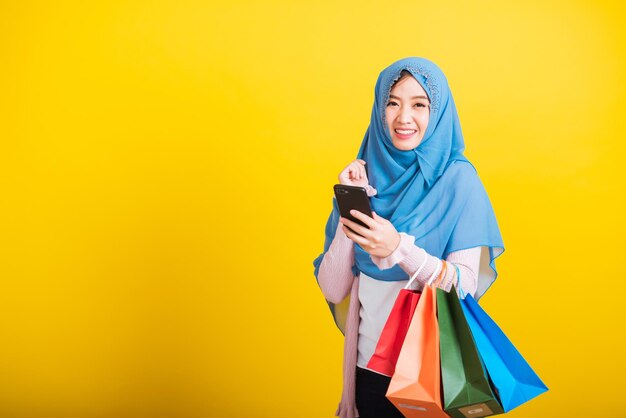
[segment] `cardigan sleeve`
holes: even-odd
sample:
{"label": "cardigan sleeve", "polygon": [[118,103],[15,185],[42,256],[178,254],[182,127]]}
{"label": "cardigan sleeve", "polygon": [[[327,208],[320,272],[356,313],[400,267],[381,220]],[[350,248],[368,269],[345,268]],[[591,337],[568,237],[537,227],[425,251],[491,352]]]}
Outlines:
{"label": "cardigan sleeve", "polygon": [[340,303],[349,294],[354,278],[352,270],[352,266],[354,263],[354,248],[353,243],[342,230],[342,224],[339,222],[335,236],[328,250],[325,254],[320,265],[318,276],[318,282],[326,300],[335,304]]}
{"label": "cardigan sleeve", "polygon": [[[398,264],[410,277],[425,263],[415,280],[422,285],[426,284],[432,276],[438,274],[442,260],[429,254],[422,248],[414,244],[415,238],[405,233],[400,232],[401,239],[400,244],[388,257],[371,256],[372,261],[381,269],[388,269]],[[446,262],[454,264],[459,268],[460,276],[460,286],[466,294],[475,295],[477,284],[477,277],[480,264],[481,246],[452,252],[447,256]],[[444,276],[439,282],[438,287],[448,292],[457,279],[455,269],[449,267]]]}

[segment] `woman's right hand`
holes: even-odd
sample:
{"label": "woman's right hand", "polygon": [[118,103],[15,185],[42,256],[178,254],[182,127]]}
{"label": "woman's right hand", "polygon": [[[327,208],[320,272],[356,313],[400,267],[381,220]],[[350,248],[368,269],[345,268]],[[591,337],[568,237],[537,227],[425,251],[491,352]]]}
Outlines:
{"label": "woman's right hand", "polygon": [[366,162],[361,159],[356,159],[347,166],[342,170],[338,177],[340,184],[345,185],[365,187],[369,184],[366,172],[365,167]]}

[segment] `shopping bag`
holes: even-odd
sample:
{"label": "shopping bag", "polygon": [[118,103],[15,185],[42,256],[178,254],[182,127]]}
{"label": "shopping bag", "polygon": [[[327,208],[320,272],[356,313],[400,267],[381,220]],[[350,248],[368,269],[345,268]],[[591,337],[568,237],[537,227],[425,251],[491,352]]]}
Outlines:
{"label": "shopping bag", "polygon": [[486,371],[484,369],[457,294],[455,285],[448,293],[440,289],[436,289],[438,321],[440,341],[441,368],[443,392],[443,407],[447,414],[455,418],[482,417],[504,413],[503,409],[491,389]]}
{"label": "shopping bag", "polygon": [[441,378],[439,344],[439,335],[436,314],[436,299],[433,287],[425,286],[422,292],[399,355],[397,363],[387,391],[386,396],[405,417],[414,417],[443,418],[448,417],[442,409],[441,398]]}
{"label": "shopping bag", "polygon": [[367,365],[368,369],[376,371],[387,376],[392,376],[394,371],[397,360],[410,323],[415,311],[421,292],[410,290],[411,285],[425,265],[426,258],[423,263],[412,276],[406,285],[404,289],[400,290],[377,343],[374,354],[370,359]]}
{"label": "shopping bag", "polygon": [[395,369],[396,363],[411,320],[414,314],[421,292],[407,289],[402,289],[399,293],[381,334],[377,343],[375,351],[367,365],[367,368],[388,376],[392,376]]}
{"label": "shopping bag", "polygon": [[498,326],[478,304],[472,296],[462,294],[461,305],[466,317],[479,353],[491,380],[491,381],[505,413],[548,390],[547,386],[543,383],[519,352]]}

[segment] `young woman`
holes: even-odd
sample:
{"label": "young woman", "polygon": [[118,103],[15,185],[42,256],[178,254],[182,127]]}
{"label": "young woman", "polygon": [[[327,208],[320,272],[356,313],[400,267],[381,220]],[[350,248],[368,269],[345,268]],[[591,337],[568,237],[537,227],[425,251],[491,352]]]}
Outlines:
{"label": "young woman", "polygon": [[[368,229],[341,217],[335,200],[327,223],[324,250],[314,261],[315,276],[339,328],[345,334],[342,396],[336,415],[344,418],[403,417],[385,396],[391,377],[369,370],[367,366],[398,293],[415,272],[418,289],[431,282],[448,292],[454,282],[478,300],[497,277],[494,261],[505,249],[490,201],[475,169],[463,155],[464,143],[456,108],[445,76],[435,64],[425,59],[412,57],[395,62],[381,72],[376,83],[374,103],[370,123],[356,158],[339,173],[340,184],[366,187],[374,217],[356,211],[352,215],[366,223]],[[461,274],[456,278],[455,264]]]}

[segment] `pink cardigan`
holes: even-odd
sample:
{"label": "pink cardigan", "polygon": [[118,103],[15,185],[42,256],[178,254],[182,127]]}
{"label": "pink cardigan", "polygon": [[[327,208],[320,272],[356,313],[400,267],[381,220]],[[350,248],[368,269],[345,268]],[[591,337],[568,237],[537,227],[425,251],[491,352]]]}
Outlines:
{"label": "pink cardigan", "polygon": [[[354,263],[354,243],[344,233],[340,222],[333,240],[320,265],[318,276],[318,283],[326,300],[337,305],[350,295],[350,301],[345,333],[343,367],[343,386],[341,400],[335,415],[343,418],[354,418],[359,416],[355,399],[357,350],[360,304],[358,297],[359,278],[352,274],[352,267]],[[426,262],[416,279],[421,285],[425,284],[441,263],[440,259],[430,255],[423,249],[414,244],[414,237],[400,232],[401,238],[399,246],[392,254],[383,258],[371,256],[373,262],[381,269],[392,268],[396,263],[411,276],[416,272],[426,257]],[[477,285],[477,278],[480,262],[481,246],[450,253],[445,261],[457,265],[460,271],[460,285],[466,294],[474,295]],[[448,292],[456,278],[456,269],[448,269],[439,286]]]}

